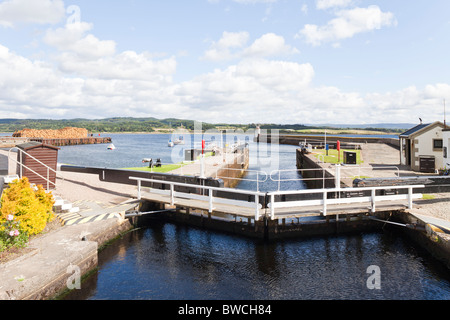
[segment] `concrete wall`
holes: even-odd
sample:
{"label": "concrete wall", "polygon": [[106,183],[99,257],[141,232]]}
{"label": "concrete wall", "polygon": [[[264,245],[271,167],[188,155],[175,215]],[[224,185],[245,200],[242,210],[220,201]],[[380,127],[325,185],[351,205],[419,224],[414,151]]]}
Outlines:
{"label": "concrete wall", "polygon": [[[385,137],[348,137],[327,135],[327,144],[335,144],[339,140],[341,143],[342,148],[351,148],[353,144],[372,143],[382,143],[390,145],[396,148],[396,149],[400,149],[400,144],[399,139]],[[283,134],[276,136],[274,135],[272,140],[272,137],[269,133],[268,135],[261,135],[255,140],[259,140],[262,143],[266,142],[269,143],[274,143],[294,145],[298,146],[300,142],[309,141],[324,141],[324,137],[319,136],[301,135],[287,135]]]}
{"label": "concrete wall", "polygon": [[[317,170],[309,170],[301,171],[302,177],[306,179],[315,179],[313,180],[306,180],[304,181],[307,185],[309,189],[334,188],[335,188],[335,181],[334,176],[327,171],[323,172],[322,167],[315,162],[311,157],[304,153],[303,153],[301,149],[297,149],[296,153],[297,169],[319,169]],[[323,179],[325,173],[325,182]]]}
{"label": "concrete wall", "polygon": [[223,186],[228,188],[232,188],[236,187],[239,183],[241,178],[245,175],[245,171],[248,169],[249,163],[249,148],[245,148],[239,151],[241,152],[236,156],[234,163],[229,164],[225,164],[219,171],[218,169],[217,175],[223,182]]}

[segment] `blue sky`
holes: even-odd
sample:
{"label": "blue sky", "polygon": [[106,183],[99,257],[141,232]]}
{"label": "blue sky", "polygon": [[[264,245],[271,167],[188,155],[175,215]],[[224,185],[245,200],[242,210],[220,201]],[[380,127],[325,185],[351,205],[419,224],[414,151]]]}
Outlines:
{"label": "blue sky", "polygon": [[114,116],[155,117],[159,118],[174,117],[210,122],[247,123],[367,123],[418,122],[419,116],[427,122],[443,121],[443,101],[450,105],[450,6],[449,0],[413,1],[318,0],[195,0],[191,1],[107,0],[6,0],[0,2],[0,118],[101,118]]}

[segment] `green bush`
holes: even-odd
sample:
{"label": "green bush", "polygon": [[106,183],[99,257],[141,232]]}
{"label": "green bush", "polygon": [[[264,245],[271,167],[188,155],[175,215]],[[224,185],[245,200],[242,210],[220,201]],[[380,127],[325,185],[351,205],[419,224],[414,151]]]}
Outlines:
{"label": "green bush", "polygon": [[47,222],[51,221],[54,217],[52,209],[54,203],[53,196],[45,191],[42,186],[32,187],[26,177],[13,181],[8,188],[4,189],[0,202],[1,206],[0,213],[0,243],[0,248],[10,247],[14,245],[20,246],[24,243],[26,243],[29,236],[41,233],[46,226]]}

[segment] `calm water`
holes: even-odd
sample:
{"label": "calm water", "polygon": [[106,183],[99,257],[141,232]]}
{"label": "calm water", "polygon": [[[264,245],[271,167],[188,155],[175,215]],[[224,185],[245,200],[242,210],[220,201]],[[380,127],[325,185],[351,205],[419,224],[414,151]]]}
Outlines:
{"label": "calm water", "polygon": [[[266,243],[235,236],[155,221],[150,227],[130,233],[101,252],[98,272],[82,285],[80,290],[75,290],[65,299],[85,299],[120,300],[124,299],[179,300],[231,300],[354,299],[450,299],[449,271],[434,261],[426,254],[413,247],[402,238],[394,235],[380,234],[316,238],[307,240],[295,240]],[[366,283],[369,276],[366,269],[372,265],[380,266],[380,290],[369,290]]]}
{"label": "calm water", "polygon": [[[446,300],[450,298],[450,273],[447,268],[399,235],[387,233],[379,233],[280,241],[269,243],[226,234],[166,223],[154,219],[149,227],[131,232],[99,253],[99,271],[82,283],[82,289],[73,291],[66,299],[132,299],[173,300],[190,299],[207,300],[224,299],[229,300],[252,299],[276,300],[309,299],[419,299]],[[74,146],[61,148],[58,162],[87,166],[113,167],[118,168],[140,166],[143,157],[161,158],[164,164],[181,161],[182,152],[167,147],[168,135],[111,135],[117,149],[109,152],[104,145]],[[278,168],[295,169],[295,146],[280,146],[272,147],[258,146],[250,142],[250,169],[270,172]],[[381,290],[371,290],[367,288],[367,268],[373,264],[380,268]],[[305,188],[300,181],[282,182],[281,189]],[[260,186],[260,190],[272,190],[278,188],[278,183],[269,180]],[[246,180],[238,187],[248,189],[256,189],[256,182]],[[283,173],[285,178],[298,179],[297,173],[291,171]]]}

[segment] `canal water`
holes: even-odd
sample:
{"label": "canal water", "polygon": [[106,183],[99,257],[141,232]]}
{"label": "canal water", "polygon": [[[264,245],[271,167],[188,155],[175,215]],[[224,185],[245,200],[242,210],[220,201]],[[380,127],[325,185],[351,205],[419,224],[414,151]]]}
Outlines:
{"label": "canal water", "polygon": [[[74,290],[64,299],[103,300],[308,300],[314,299],[345,300],[359,299],[382,300],[392,299],[419,300],[450,300],[450,272],[444,265],[397,233],[385,232],[284,240],[269,242],[163,222],[155,219],[147,227],[132,231],[111,244],[99,253],[99,266],[97,271],[83,282],[80,290]],[[161,158],[164,163],[178,162],[175,155],[182,156],[180,152],[167,147],[168,135],[144,135],[124,134],[111,136],[117,149],[111,152],[107,150],[105,145],[93,145],[62,147],[59,154],[59,162],[85,166],[110,167],[118,168],[140,166],[142,158]],[[269,178],[257,187],[261,190],[304,188],[295,170],[295,146],[281,146],[260,147],[250,141],[250,177],[240,184],[239,188],[256,189],[256,183],[251,175],[260,170],[270,173],[277,168],[293,170],[284,173],[287,180],[280,185]],[[374,289],[374,278],[380,287]],[[375,279],[373,270],[378,270]]]}

